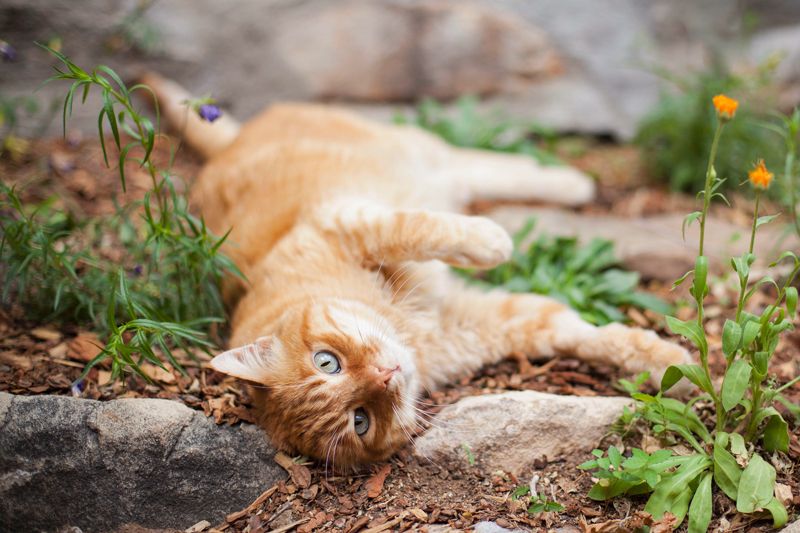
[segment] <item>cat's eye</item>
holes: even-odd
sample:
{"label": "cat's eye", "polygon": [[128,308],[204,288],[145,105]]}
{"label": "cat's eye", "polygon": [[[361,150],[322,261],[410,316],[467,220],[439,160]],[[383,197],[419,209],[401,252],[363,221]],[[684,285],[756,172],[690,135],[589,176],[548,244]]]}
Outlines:
{"label": "cat's eye", "polygon": [[341,371],[341,367],[338,358],[333,354],[327,351],[320,351],[315,353],[313,357],[314,365],[321,371],[327,374],[335,374]]}
{"label": "cat's eye", "polygon": [[366,412],[363,408],[357,408],[354,413],[354,428],[357,435],[362,436],[368,431],[370,423],[369,422],[369,418]]}

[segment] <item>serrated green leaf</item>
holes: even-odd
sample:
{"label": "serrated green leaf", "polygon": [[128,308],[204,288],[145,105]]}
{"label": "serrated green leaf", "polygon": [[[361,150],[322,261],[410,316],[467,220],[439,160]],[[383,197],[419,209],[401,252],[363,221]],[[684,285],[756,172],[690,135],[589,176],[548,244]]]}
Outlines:
{"label": "serrated green leaf", "polygon": [[738,359],[732,363],[726,372],[723,382],[721,392],[721,399],[723,407],[726,411],[730,411],[739,403],[748,387],[752,369],[749,363],[743,359]]}

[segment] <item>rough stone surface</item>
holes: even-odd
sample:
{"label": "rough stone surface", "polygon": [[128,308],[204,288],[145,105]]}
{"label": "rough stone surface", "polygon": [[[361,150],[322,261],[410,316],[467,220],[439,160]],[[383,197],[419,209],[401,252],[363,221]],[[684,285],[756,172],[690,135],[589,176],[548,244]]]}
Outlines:
{"label": "rough stone surface", "polygon": [[[760,22],[754,33],[758,57],[780,46],[796,47],[789,32],[776,39],[768,34],[800,22],[795,0],[731,2],[727,0],[546,0],[526,2],[515,0],[242,0],[230,3],[213,0],[175,0],[155,3],[138,19],[130,18],[140,3],[134,0],[82,0],[80,10],[74,9],[74,0],[4,0],[0,9],[0,35],[19,50],[19,60],[0,69],[0,91],[4,94],[28,93],[50,74],[50,61],[32,43],[59,35],[63,42],[63,51],[85,67],[106,63],[129,77],[147,67],[169,74],[198,94],[214,93],[237,118],[248,118],[269,102],[287,99],[334,99],[345,104],[379,101],[380,112],[426,96],[445,98],[471,92],[487,96],[489,107],[499,103],[514,116],[536,119],[562,130],[631,136],[642,116],[650,110],[665,86],[652,70],[662,66],[680,73],[707,65],[710,46],[728,51],[732,59],[744,59],[740,44],[744,12]],[[146,29],[158,36],[147,51],[120,45],[122,35],[132,28]],[[92,98],[86,107],[76,106],[73,125],[93,134],[99,101]],[[55,84],[40,91],[43,101],[65,92],[65,86]]]}
{"label": "rough stone surface", "polygon": [[607,431],[610,424],[618,418],[624,406],[632,404],[627,398],[559,396],[532,391],[516,391],[506,393],[465,398],[441,411],[437,416],[437,427],[431,429],[416,441],[416,454],[436,461],[437,457],[448,456],[465,460],[464,446],[468,446],[477,464],[488,471],[500,469],[518,474],[538,458],[571,456],[592,449]]}
{"label": "rough stone surface", "polygon": [[473,529],[474,533],[524,533],[524,530],[520,529],[511,530],[498,525],[495,522],[487,521],[476,523]]}
{"label": "rough stone surface", "polygon": [[783,529],[782,529],[780,533],[800,533],[800,520],[798,520],[788,525]]}
{"label": "rough stone surface", "polygon": [[[584,215],[561,209],[552,208],[502,207],[489,212],[488,216],[502,225],[510,232],[517,231],[530,216],[536,219],[536,226],[530,238],[534,238],[540,233],[557,236],[577,236],[586,243],[593,238],[602,238],[614,241],[617,256],[627,268],[640,272],[646,278],[672,282],[692,268],[695,260],[699,229],[696,223],[686,229],[686,240],[682,239],[681,230],[684,218],[680,213],[632,219],[605,215]],[[710,218],[706,228],[706,254],[718,267],[727,265],[728,258],[743,253],[750,230],[721,221]],[[779,234],[774,231],[780,224],[776,221],[773,225],[760,227],[754,251],[759,259],[755,267],[763,266],[775,258],[775,247]],[[796,249],[800,244],[792,234],[781,244],[781,249]]]}
{"label": "rough stone surface", "polygon": [[171,527],[184,529],[204,519],[216,524],[228,513],[241,509],[285,474],[272,460],[275,450],[268,444],[263,432],[254,426],[242,424],[238,427],[218,426],[211,419],[176,402],[156,399],[126,399],[101,402],[56,396],[21,397],[0,392],[0,531],[54,530],[63,526],[76,526],[86,533],[111,530],[123,524],[134,523],[147,527]]}

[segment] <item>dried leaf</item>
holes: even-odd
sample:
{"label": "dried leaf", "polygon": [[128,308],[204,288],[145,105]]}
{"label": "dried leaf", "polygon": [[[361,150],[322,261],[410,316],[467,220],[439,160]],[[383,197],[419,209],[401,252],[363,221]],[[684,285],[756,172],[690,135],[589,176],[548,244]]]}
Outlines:
{"label": "dried leaf", "polygon": [[95,358],[102,350],[103,344],[95,334],[91,333],[81,333],[69,342],[68,345],[67,358],[84,362],[88,362]]}
{"label": "dried leaf", "polygon": [[428,515],[422,510],[418,508],[414,508],[410,510],[411,514],[420,521],[427,522],[428,518]]}
{"label": "dried leaf", "polygon": [[304,489],[308,488],[311,483],[311,471],[305,466],[297,464],[293,464],[288,470],[292,480],[299,488]]}
{"label": "dried leaf", "polygon": [[62,339],[62,335],[59,331],[48,328],[40,327],[39,328],[35,328],[30,331],[31,335],[40,340],[45,341],[58,341]]}
{"label": "dried leaf", "polygon": [[391,464],[385,464],[366,481],[364,485],[367,490],[367,496],[370,498],[375,498],[379,496],[382,491],[385,480],[388,475],[391,471]]}
{"label": "dried leaf", "polygon": [[[622,519],[612,520],[600,523],[593,524],[589,524],[582,518],[580,524],[584,533],[630,533],[628,532],[639,530],[645,526],[649,526],[653,524],[652,516],[648,513],[641,511],[637,511],[630,516]],[[659,533],[666,533],[663,529]],[[652,528],[651,533],[656,532]]]}
{"label": "dried leaf", "polygon": [[774,488],[774,495],[777,500],[786,507],[788,507],[792,504],[794,497],[790,486],[780,483],[775,483]]}
{"label": "dried leaf", "polygon": [[665,512],[663,516],[660,520],[653,522],[652,527],[651,525],[650,533],[671,533],[677,525],[677,519],[673,514],[669,512]]}

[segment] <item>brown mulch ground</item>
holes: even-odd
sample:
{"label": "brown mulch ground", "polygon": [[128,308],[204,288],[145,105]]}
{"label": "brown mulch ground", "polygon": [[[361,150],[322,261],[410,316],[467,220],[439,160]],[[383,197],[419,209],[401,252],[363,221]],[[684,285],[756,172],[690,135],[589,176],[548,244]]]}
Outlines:
{"label": "brown mulch ground", "polygon": [[[646,520],[638,513],[646,498],[622,498],[600,504],[584,497],[592,483],[590,476],[574,467],[587,457],[540,458],[520,479],[503,472],[488,472],[465,456],[463,460],[437,464],[415,457],[408,448],[388,462],[352,475],[335,475],[316,465],[291,466],[288,480],[270,488],[248,508],[231,514],[223,524],[210,524],[208,529],[249,532],[328,529],[371,532],[415,529],[438,523],[464,529],[481,520],[496,520],[501,526],[541,530],[560,527],[559,531],[627,531]],[[181,401],[226,424],[252,421],[249,393],[236,380],[216,373],[207,366],[207,356],[200,356],[199,363],[184,354],[176,354],[188,373],[167,372],[153,366],[145,367],[155,384],[131,377],[122,382],[109,383],[109,368],[100,363],[78,386],[74,385],[86,363],[98,352],[99,339],[78,325],[56,326],[27,321],[20,309],[13,307],[0,311],[0,390],[18,394],[62,394],[102,400],[125,397],[156,397]],[[113,196],[122,194],[115,169],[106,169],[95,138],[34,142],[19,162],[0,157],[0,173],[7,182],[18,183],[25,200],[41,200],[54,195],[64,207],[95,216],[113,211]],[[528,365],[509,359],[430,396],[428,408],[431,414],[463,397],[509,390],[530,390],[587,396],[620,394],[614,385],[620,377],[614,368],[592,367],[576,359],[565,358]],[[629,147],[597,146],[571,159],[574,165],[600,177],[599,201],[583,211],[633,217],[694,210],[693,198],[669,194],[659,188],[639,186],[645,175],[634,149]],[[539,484],[566,508],[561,512],[532,516],[509,494],[517,486],[528,483],[533,474],[539,475]],[[730,311],[722,285],[713,292],[708,310],[712,368],[721,369],[720,338],[724,314]],[[772,370],[782,383],[800,372],[800,331],[786,335],[775,356]],[[714,525],[721,531],[769,531],[768,523],[738,516],[731,501],[718,494],[715,500],[715,516],[725,517]],[[789,455],[777,457],[780,481],[791,487],[795,505],[800,505],[800,477],[794,469],[800,465],[800,434],[795,427]],[[139,196],[149,188],[149,177],[133,164],[128,170],[129,195]],[[179,176],[195,176],[199,167],[198,160],[181,150],[173,168]],[[631,311],[629,316],[637,325],[663,330],[663,324],[653,315]],[[730,220],[740,222],[747,205],[743,199],[735,210],[720,211]],[[675,298],[664,285],[652,283],[646,288],[668,298]],[[166,146],[158,146],[156,158],[164,163],[170,155]],[[789,392],[794,401],[800,402],[800,385]],[[627,520],[611,529],[611,520]],[[611,437],[608,443],[623,444],[618,437]],[[641,447],[640,439],[625,444]]]}

